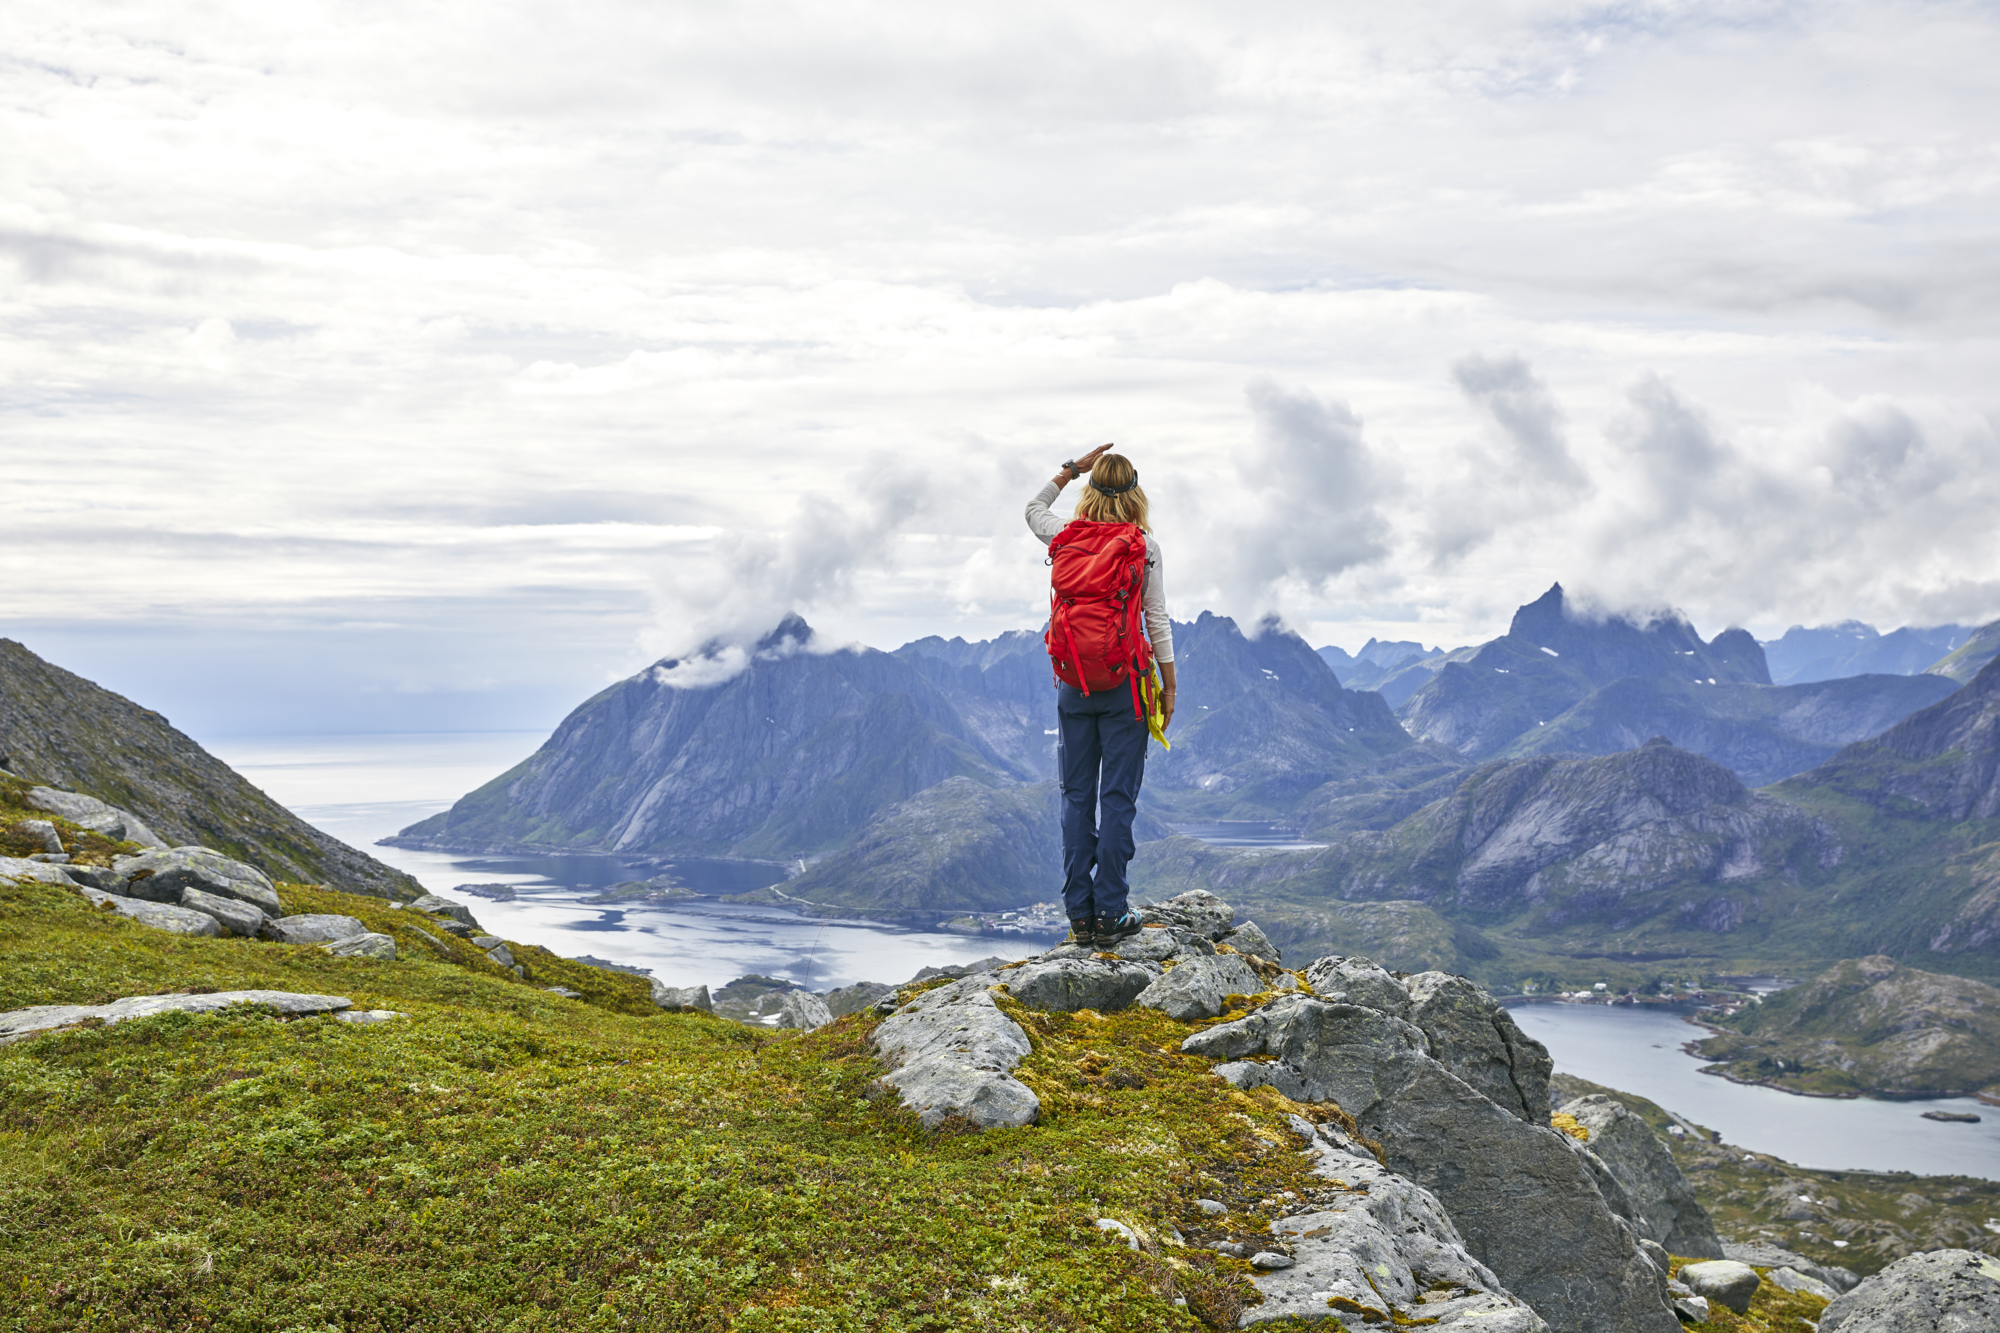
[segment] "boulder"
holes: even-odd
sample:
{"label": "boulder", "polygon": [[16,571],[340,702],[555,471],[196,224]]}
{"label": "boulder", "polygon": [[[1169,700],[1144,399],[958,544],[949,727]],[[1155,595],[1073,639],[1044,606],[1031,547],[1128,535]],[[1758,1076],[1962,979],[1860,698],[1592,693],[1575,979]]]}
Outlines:
{"label": "boulder", "polygon": [[989,981],[1001,982],[1012,997],[1030,1007],[1053,1012],[1068,1012],[1085,1009],[1108,1013],[1128,1007],[1162,972],[1156,964],[1092,957],[1034,961],[990,975]]}
{"label": "boulder", "polygon": [[[1215,946],[1205,936],[1177,927],[1153,926],[1144,929],[1120,941],[1109,951],[1118,957],[1132,961],[1157,962],[1215,955]],[[1081,951],[1079,956],[1091,956],[1090,951]]]}
{"label": "boulder", "polygon": [[879,1082],[901,1094],[902,1104],[916,1112],[925,1127],[934,1127],[949,1115],[962,1115],[984,1130],[1032,1124],[1039,1114],[1039,1098],[1010,1073],[1032,1047],[1026,1032],[997,1008],[990,990],[991,977],[976,975],[927,992],[892,1012],[872,1033],[871,1044],[889,1071]]}
{"label": "boulder", "polygon": [[812,1031],[831,1023],[833,1016],[822,998],[812,992],[801,989],[785,992],[776,1023],[777,1027],[805,1031]]}
{"label": "boulder", "polygon": [[1761,1268],[1786,1266],[1824,1282],[1842,1292],[1853,1289],[1861,1279],[1854,1271],[1843,1266],[1823,1265],[1787,1249],[1764,1242],[1729,1242],[1723,1244],[1724,1257],[1737,1260]]}
{"label": "boulder", "polygon": [[1700,1324],[1709,1323],[1712,1313],[1709,1303],[1705,1298],[1690,1293],[1686,1295],[1675,1294],[1670,1303],[1676,1315],[1685,1322]]}
{"label": "boulder", "polygon": [[1220,942],[1229,945],[1240,953],[1260,958],[1275,964],[1282,963],[1281,951],[1255,923],[1246,923],[1224,934]]}
{"label": "boulder", "polygon": [[79,892],[95,906],[109,906],[142,925],[172,933],[200,936],[219,936],[223,929],[215,918],[204,913],[174,905],[155,903],[80,887]]}
{"label": "boulder", "polygon": [[2000,1329],[2000,1260],[1968,1249],[1945,1249],[1908,1255],[1864,1280],[1826,1307],[1819,1324],[1820,1333],[1971,1333],[1975,1330]]}
{"label": "boulder", "polygon": [[829,1012],[836,1018],[864,1010],[896,992],[897,988],[884,983],[860,982],[848,986],[837,988],[828,992],[825,998]]}
{"label": "boulder", "polygon": [[699,1010],[710,1013],[714,1013],[714,1007],[708,987],[704,984],[691,987],[668,987],[656,979],[651,980],[651,999],[659,1008],[672,1011]]}
{"label": "boulder", "polygon": [[15,827],[25,835],[38,841],[43,851],[50,854],[61,855],[66,852],[59,831],[50,820],[21,820]]}
{"label": "boulder", "polygon": [[1548,1082],[1554,1066],[1546,1048],[1519,1028],[1503,1006],[1468,978],[1433,970],[1407,978],[1403,983],[1412,1003],[1406,1017],[1425,1032],[1431,1056],[1471,1086],[1531,1124],[1549,1124]]}
{"label": "boulder", "polygon": [[1265,1301],[1244,1311],[1239,1327],[1294,1317],[1322,1320],[1330,1313],[1351,1326],[1419,1325],[1500,1333],[1544,1333],[1549,1326],[1470,1253],[1445,1209],[1428,1191],[1391,1172],[1341,1134],[1295,1116],[1289,1121],[1314,1158],[1313,1173],[1342,1187],[1330,1200],[1273,1220],[1270,1234],[1285,1247],[1253,1253],[1249,1262],[1264,1271],[1250,1277]]}
{"label": "boulder", "polygon": [[1786,1292],[1809,1294],[1830,1302],[1838,1298],[1841,1293],[1830,1285],[1818,1279],[1802,1273],[1788,1266],[1783,1266],[1770,1270],[1765,1279]]}
{"label": "boulder", "polygon": [[1211,941],[1219,940],[1230,931],[1234,923],[1234,908],[1217,896],[1204,890],[1192,890],[1163,902],[1138,908],[1137,914],[1143,923],[1177,926],[1202,936]]}
{"label": "boulder", "polygon": [[1316,995],[1328,1001],[1354,1004],[1378,1010],[1399,1018],[1407,1018],[1411,1008],[1411,1000],[1403,984],[1368,958],[1331,956],[1314,961],[1306,970],[1305,979]]}
{"label": "boulder", "polygon": [[201,847],[187,846],[114,860],[114,868],[127,877],[129,895],[157,902],[177,903],[183,890],[193,888],[212,894],[251,903],[272,917],[282,916],[284,908],[271,881],[258,869]]}
{"label": "boulder", "polygon": [[368,933],[364,923],[350,916],[331,914],[301,914],[294,916],[269,919],[260,930],[264,938],[283,944],[320,944],[331,943]]}
{"label": "boulder", "polygon": [[382,961],[394,961],[397,957],[394,939],[389,935],[371,932],[365,932],[321,945],[321,951],[337,957],[365,957]]}
{"label": "boulder", "polygon": [[474,946],[482,950],[491,961],[504,968],[510,968],[515,965],[506,943],[498,937],[490,935],[472,935],[469,940]]}
{"label": "boulder", "polygon": [[48,883],[69,887],[77,882],[70,866],[0,855],[0,879]]}
{"label": "boulder", "polygon": [[1263,984],[1254,971],[1241,957],[1232,954],[1187,959],[1172,967],[1138,994],[1134,1002],[1142,1006],[1156,1009],[1179,1021],[1213,1018],[1223,1012],[1227,995],[1253,995],[1263,991]]}
{"label": "boulder", "polygon": [[353,1002],[345,997],[263,990],[247,990],[191,994],[156,995],[122,998],[105,1005],[71,1005],[37,1006],[0,1014],[0,1044],[6,1044],[52,1030],[75,1026],[93,1019],[108,1025],[167,1012],[213,1012],[238,1004],[259,1005],[290,1016],[326,1013],[349,1009]]}
{"label": "boulder", "polygon": [[78,885],[124,896],[127,885],[125,876],[108,868],[84,865],[65,864],[61,868],[71,882]]}
{"label": "boulder", "polygon": [[1760,1276],[1749,1266],[1738,1261],[1726,1259],[1715,1259],[1686,1264],[1679,1270],[1678,1279],[1695,1293],[1712,1303],[1722,1305],[1739,1314],[1747,1312],[1751,1301],[1761,1284]]}
{"label": "boulder", "polygon": [[110,805],[91,796],[44,787],[35,787],[26,792],[25,803],[33,808],[57,815],[80,827],[99,833],[111,839],[135,843],[149,849],[164,850],[168,845],[131,812]]}
{"label": "boulder", "polygon": [[454,902],[435,895],[428,894],[409,902],[408,907],[428,914],[444,916],[476,929],[479,925],[466,905]]}
{"label": "boulder", "polygon": [[1699,1259],[1720,1259],[1726,1257],[1711,1220],[1666,1146],[1638,1115],[1616,1100],[1601,1094],[1574,1099],[1560,1108],[1589,1133],[1587,1144],[1618,1182],[1629,1205],[1620,1211],[1643,1238],[1661,1244],[1670,1254]]}
{"label": "boulder", "polygon": [[405,1012],[386,1010],[354,1010],[350,1009],[331,1014],[335,1021],[347,1024],[367,1026],[389,1021],[394,1019],[409,1017]]}
{"label": "boulder", "polygon": [[254,938],[268,919],[263,911],[250,903],[207,893],[199,889],[189,888],[182,891],[180,906],[212,917],[231,934]]}
{"label": "boulder", "polygon": [[1276,1056],[1310,1101],[1332,1099],[1356,1119],[1364,1133],[1382,1144],[1387,1167],[1433,1194],[1449,1215],[1470,1251],[1559,1333],[1614,1328],[1624,1333],[1670,1333],[1679,1326],[1661,1297],[1655,1266],[1640,1250],[1631,1228],[1608,1204],[1584,1158],[1567,1146],[1574,1141],[1504,1108],[1429,1056],[1427,1034],[1408,1021],[1372,1008],[1292,994],[1276,997],[1242,1019],[1198,1032],[1182,1043],[1182,1050],[1230,1062],[1257,1055]]}

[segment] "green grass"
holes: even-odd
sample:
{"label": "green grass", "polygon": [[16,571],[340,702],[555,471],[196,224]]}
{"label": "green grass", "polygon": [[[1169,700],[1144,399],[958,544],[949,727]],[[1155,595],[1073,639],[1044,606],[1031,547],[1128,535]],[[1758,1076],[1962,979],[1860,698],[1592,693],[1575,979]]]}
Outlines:
{"label": "green grass", "polygon": [[[453,949],[430,950],[382,900],[283,885],[292,910],[344,910],[398,936],[402,960],[335,959],[312,948],[166,935],[96,910],[60,887],[0,885],[0,1008],[165,991],[263,987],[339,994],[410,1017],[369,1027],[241,1010],[77,1029],[0,1048],[0,1326],[10,1330],[885,1329],[1174,1329],[1230,1324],[1253,1292],[1241,1263],[1168,1243],[1175,1226],[1191,1241],[1264,1233],[1279,1192],[1303,1186],[1308,1165],[1281,1125],[1289,1102],[1230,1091],[1177,1046],[1190,1029],[1156,1013],[1045,1015],[1016,1010],[1037,1044],[1020,1073],[1044,1100],[1040,1125],[978,1134],[950,1122],[933,1133],[875,1088],[862,1014],[806,1036],[650,1009],[641,982],[524,950],[528,981]],[[1108,1215],[1140,1228],[1149,1243],[1135,1253],[1093,1225]],[[1192,1200],[1222,1198],[1231,1213],[1203,1220]],[[539,987],[560,982],[588,992],[587,1001],[560,999]]]}

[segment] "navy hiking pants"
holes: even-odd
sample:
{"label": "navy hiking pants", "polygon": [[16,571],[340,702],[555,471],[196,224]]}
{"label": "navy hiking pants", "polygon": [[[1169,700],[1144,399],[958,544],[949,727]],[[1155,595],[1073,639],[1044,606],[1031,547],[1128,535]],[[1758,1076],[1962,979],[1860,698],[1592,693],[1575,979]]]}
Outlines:
{"label": "navy hiking pants", "polygon": [[1072,920],[1093,917],[1117,919],[1128,911],[1127,865],[1134,852],[1133,822],[1143,777],[1148,729],[1135,714],[1129,685],[1086,694],[1069,684],[1057,683],[1059,735],[1058,764],[1061,791],[1065,913]]}

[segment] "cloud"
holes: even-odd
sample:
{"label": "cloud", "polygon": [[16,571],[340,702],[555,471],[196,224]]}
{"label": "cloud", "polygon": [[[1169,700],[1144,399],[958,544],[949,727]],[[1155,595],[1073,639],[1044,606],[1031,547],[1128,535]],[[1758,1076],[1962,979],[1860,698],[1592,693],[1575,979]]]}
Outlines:
{"label": "cloud", "polygon": [[1549,387],[1519,354],[1491,357],[1472,353],[1452,365],[1452,378],[1467,400],[1490,424],[1483,437],[1459,444],[1452,470],[1440,476],[1428,497],[1429,546],[1433,565],[1448,565],[1489,540],[1504,526],[1544,517],[1571,507],[1590,490],[1590,480],[1566,443],[1562,413]]}

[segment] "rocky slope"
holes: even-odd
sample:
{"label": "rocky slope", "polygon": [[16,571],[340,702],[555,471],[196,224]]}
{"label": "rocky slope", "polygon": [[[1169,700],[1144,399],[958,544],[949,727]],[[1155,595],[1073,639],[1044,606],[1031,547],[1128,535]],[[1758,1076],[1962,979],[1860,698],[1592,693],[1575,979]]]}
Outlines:
{"label": "rocky slope", "polygon": [[1931,666],[1928,671],[1963,684],[1973,679],[2000,653],[2000,620],[1975,630],[1964,643]]}
{"label": "rocky slope", "polygon": [[1434,677],[1398,708],[1413,737],[1439,743],[1472,760],[1550,753],[1609,753],[1629,748],[1651,735],[1664,735],[1733,769],[1751,786],[1760,786],[1819,764],[1843,745],[1862,739],[1950,693],[1951,683],[1940,677],[1871,675],[1811,684],[1772,686],[1761,647],[1742,630],[1730,630],[1705,643],[1686,620],[1671,614],[1643,623],[1621,617],[1593,619],[1574,613],[1558,584],[1536,602],[1520,607],[1507,634],[1480,647],[1438,659]]}
{"label": "rocky slope", "polygon": [[28,782],[85,793],[138,816],[152,833],[171,845],[198,844],[256,864],[276,878],[327,884],[351,891],[406,898],[423,892],[413,879],[301,821],[172,726],[164,717],[45,661],[12,640],[0,639],[0,766]]}
{"label": "rocky slope", "polygon": [[1907,968],[1887,957],[1874,956],[1838,963],[1808,982],[1765,997],[1732,1016],[1713,1020],[1730,1031],[1697,1043],[1704,1059],[1723,1063],[1728,1077],[1796,1091],[1824,1094],[1923,1097],[1964,1096],[1987,1090],[2000,1102],[2000,990],[1973,980]]}

